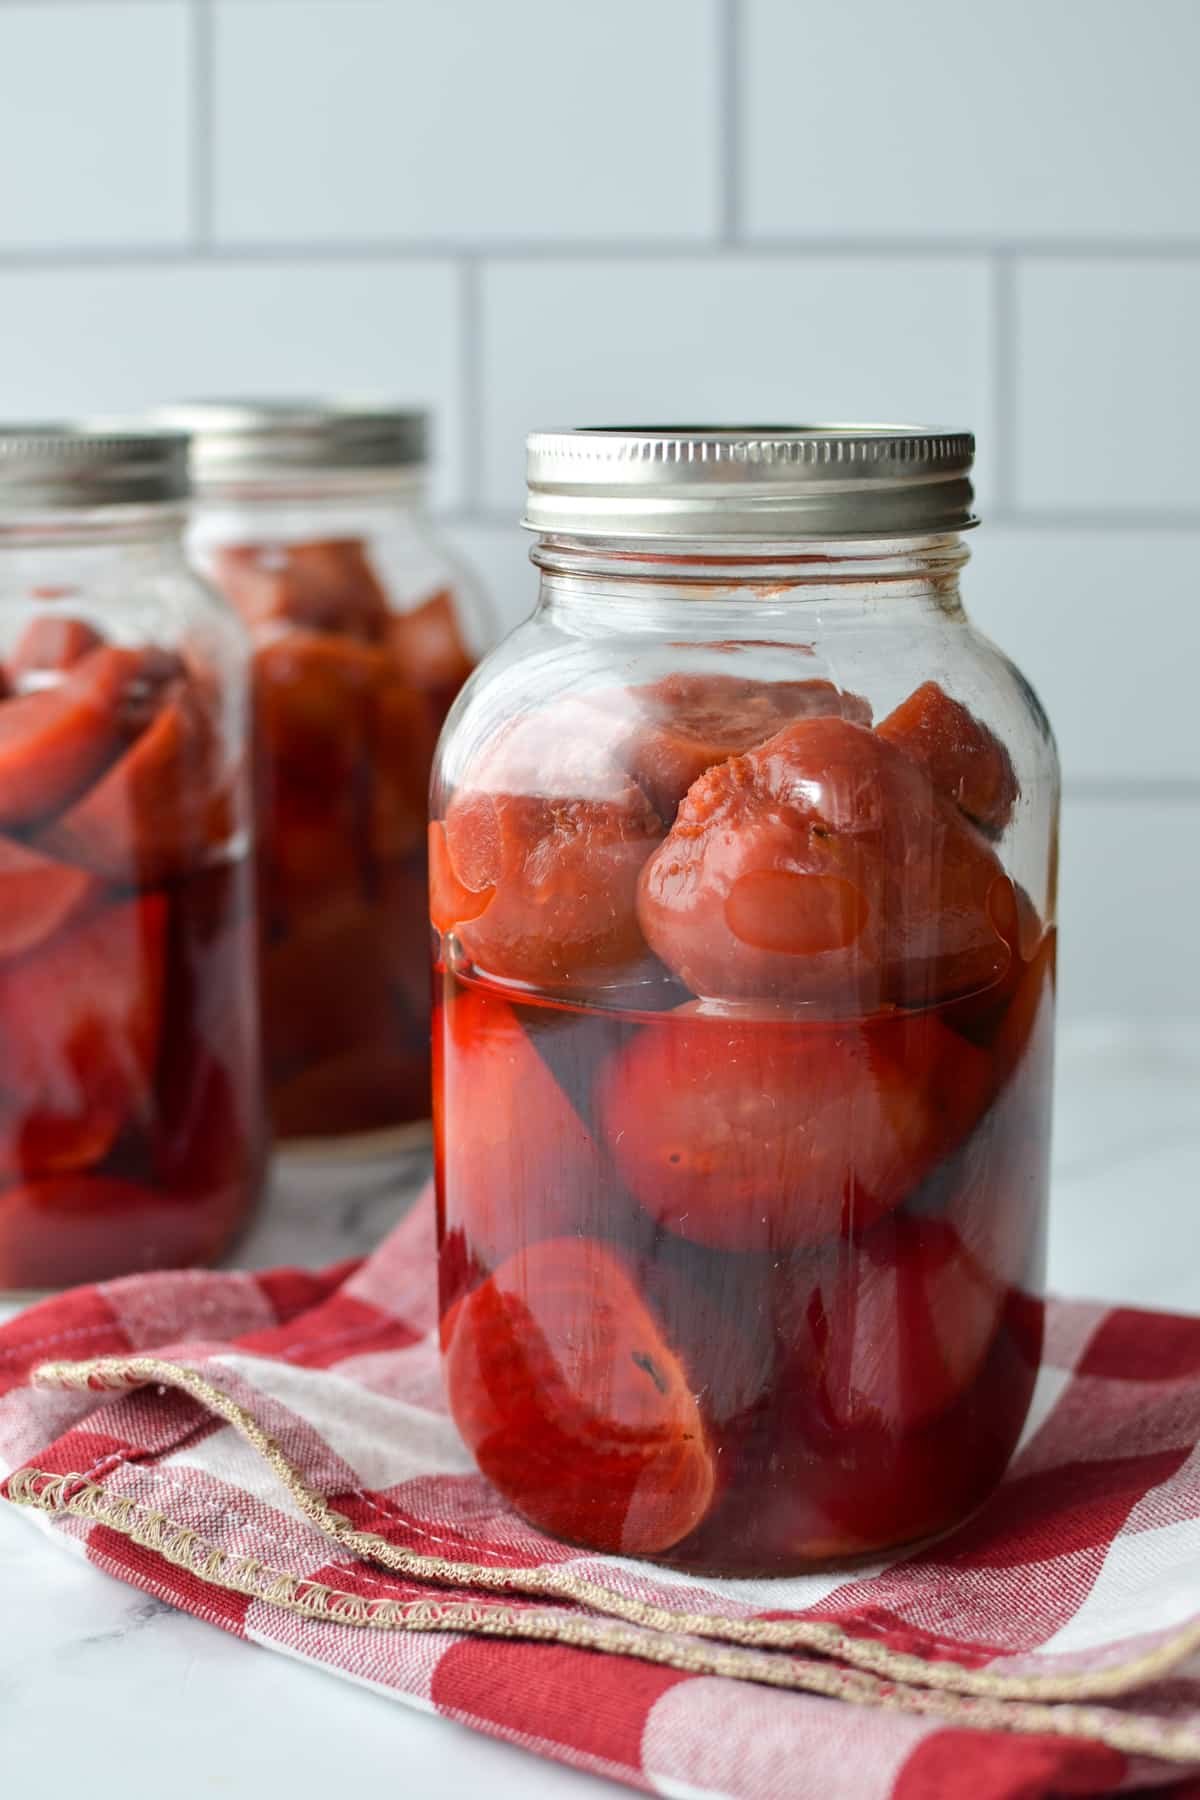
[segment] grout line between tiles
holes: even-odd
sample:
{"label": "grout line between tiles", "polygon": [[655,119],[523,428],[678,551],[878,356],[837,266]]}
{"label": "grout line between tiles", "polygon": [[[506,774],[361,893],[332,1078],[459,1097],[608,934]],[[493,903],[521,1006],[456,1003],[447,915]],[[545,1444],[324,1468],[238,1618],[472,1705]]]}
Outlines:
{"label": "grout line between tiles", "polygon": [[1128,239],[1066,239],[954,234],[929,236],[893,237],[886,234],[852,233],[842,236],[747,236],[739,247],[748,255],[801,255],[813,251],[823,254],[936,257],[942,256],[1001,255],[1033,261],[1088,261],[1191,260],[1200,256],[1200,237]]}
{"label": "grout line between tiles", "polygon": [[1014,259],[1006,253],[996,253],[992,259],[990,269],[990,363],[993,451],[991,464],[996,514],[1001,516],[1015,512],[1018,409],[1016,382],[1018,342]]}
{"label": "grout line between tiles", "polygon": [[207,249],[212,243],[214,219],[214,44],[215,22],[211,0],[190,0],[190,23],[192,64],[190,158],[190,204],[192,245],[198,250]]}
{"label": "grout line between tiles", "polygon": [[1200,778],[1174,777],[1144,778],[1070,777],[1064,780],[1063,791],[1064,801],[1089,805],[1145,803],[1200,807]]}
{"label": "grout line between tiles", "polygon": [[614,261],[697,261],[837,258],[890,260],[952,258],[1155,260],[1164,258],[1200,263],[1200,238],[1172,245],[1057,246],[954,239],[900,239],[861,237],[712,242],[701,239],[540,241],[524,240],[397,239],[383,237],[355,240],[301,239],[282,241],[209,242],[198,248],[140,244],[0,247],[0,268],[46,270],[112,266],[167,266],[189,261],[232,264],[300,260],[324,262],[446,260],[469,257],[481,260],[543,262]]}
{"label": "grout line between tiles", "polygon": [[478,257],[463,256],[459,263],[459,335],[461,405],[460,426],[462,435],[461,454],[463,473],[462,484],[466,509],[480,506],[483,487],[482,449],[483,428],[482,273]]}
{"label": "grout line between tiles", "polygon": [[1004,507],[985,504],[978,509],[984,526],[1035,531],[1095,533],[1101,535],[1119,532],[1192,533],[1200,529],[1200,509],[1119,509],[1098,500],[1094,510],[1086,508],[1063,509],[1018,506]]}
{"label": "grout line between tiles", "polygon": [[740,231],[741,131],[743,115],[741,87],[743,67],[742,48],[743,19],[739,0],[720,0],[718,44],[719,115],[720,239],[726,247],[736,244]]}

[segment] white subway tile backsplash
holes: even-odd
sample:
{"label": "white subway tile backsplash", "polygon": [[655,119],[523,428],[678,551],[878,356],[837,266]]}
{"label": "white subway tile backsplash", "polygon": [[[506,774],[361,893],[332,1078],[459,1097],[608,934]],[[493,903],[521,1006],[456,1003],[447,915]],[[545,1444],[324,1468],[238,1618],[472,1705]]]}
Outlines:
{"label": "white subway tile backsplash", "polygon": [[1060,894],[1060,1004],[1064,1017],[1200,1017],[1200,952],[1196,932],[1196,896],[1200,889],[1200,802],[1172,802],[1145,796],[1119,801],[1073,795],[1064,806]]}
{"label": "white subway tile backsplash", "polygon": [[411,237],[422,240],[699,238],[712,234],[716,225],[720,131],[716,0],[605,0],[605,5],[564,5],[558,0],[456,0],[438,5],[415,0],[216,0],[216,227],[223,242]]}
{"label": "white subway tile backsplash", "polygon": [[1200,231],[1200,112],[1195,105],[1195,69],[1200,57],[1200,10],[1192,0],[1051,0],[927,0],[905,7],[888,0],[854,0],[853,4],[798,4],[796,0],[745,0],[744,214],[749,233],[1051,239],[1180,237]]}
{"label": "white subway tile backsplash", "polygon": [[189,232],[189,166],[191,117],[189,16],[185,0],[161,0],[152,7],[134,0],[78,4],[0,4],[0,250],[32,250],[106,246],[179,245]]}
{"label": "white subway tile backsplash", "polygon": [[484,390],[483,488],[489,506],[519,509],[523,496],[523,437],[531,428],[561,425],[683,420],[897,418],[976,427],[984,445],[982,488],[987,489],[986,455],[991,439],[987,269],[972,258],[879,262],[861,257],[502,261],[489,264],[484,276],[481,349]]}
{"label": "white subway tile backsplash", "polygon": [[1200,512],[1195,444],[1200,395],[1200,260],[1157,259],[1031,261],[1020,267],[1017,280],[1016,497],[1032,512],[1055,508],[1097,512]]}
{"label": "white subway tile backsplash", "polygon": [[436,410],[441,457],[435,494],[448,504],[460,498],[462,466],[458,291],[454,268],[435,262],[329,264],[279,261],[230,267],[207,265],[7,271],[0,276],[0,343],[40,347],[39,353],[6,361],[3,406],[10,418],[131,410],[177,398],[246,393],[269,395],[339,393],[428,404]]}
{"label": "white subway tile backsplash", "polygon": [[972,557],[964,576],[964,597],[971,616],[1018,665],[1037,690],[1055,728],[1067,780],[1200,782],[1200,734],[1196,725],[1195,674],[1200,665],[1200,607],[1197,603],[1197,570],[1200,565],[1200,529],[1149,532],[1025,529],[990,526],[985,517],[982,529],[970,537]]}

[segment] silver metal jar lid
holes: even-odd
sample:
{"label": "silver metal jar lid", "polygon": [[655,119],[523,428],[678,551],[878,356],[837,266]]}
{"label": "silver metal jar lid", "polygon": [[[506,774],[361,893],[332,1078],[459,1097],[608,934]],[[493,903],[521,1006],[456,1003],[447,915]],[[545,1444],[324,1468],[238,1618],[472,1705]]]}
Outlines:
{"label": "silver metal jar lid", "polygon": [[192,477],[199,487],[235,480],[267,479],[305,472],[423,467],[427,453],[428,419],[427,412],[313,400],[236,400],[185,403],[159,410],[155,419],[192,435]]}
{"label": "silver metal jar lid", "polygon": [[187,439],[181,432],[136,430],[83,421],[71,422],[0,424],[0,514],[10,515],[122,505],[142,505],[182,500],[188,494]]}
{"label": "silver metal jar lid", "polygon": [[539,532],[598,537],[711,538],[752,540],[927,535],[974,526],[972,481],[974,438],[970,432],[902,425],[815,424],[795,426],[694,426],[600,427],[531,434],[527,441],[528,497],[524,525]]}

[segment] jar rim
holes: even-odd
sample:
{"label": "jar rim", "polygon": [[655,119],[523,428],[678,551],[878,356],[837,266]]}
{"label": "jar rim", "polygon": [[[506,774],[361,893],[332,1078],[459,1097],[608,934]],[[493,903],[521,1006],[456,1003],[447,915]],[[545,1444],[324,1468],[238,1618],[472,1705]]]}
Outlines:
{"label": "jar rim", "polygon": [[971,477],[975,439],[970,431],[916,425],[827,423],[794,425],[694,425],[602,426],[533,432],[527,440],[527,504],[523,525],[541,533],[610,537],[758,540],[910,536],[968,529],[976,524]]}
{"label": "jar rim", "polygon": [[279,478],[322,471],[421,470],[428,461],[429,416],[426,410],[336,398],[235,398],[183,402],[156,410],[154,420],[186,433],[191,440],[191,477],[199,492],[234,481]]}
{"label": "jar rim", "polygon": [[85,420],[0,423],[0,517],[11,518],[39,514],[71,513],[99,508],[155,505],[185,500],[189,490],[186,435],[177,430],[130,425],[118,420]]}

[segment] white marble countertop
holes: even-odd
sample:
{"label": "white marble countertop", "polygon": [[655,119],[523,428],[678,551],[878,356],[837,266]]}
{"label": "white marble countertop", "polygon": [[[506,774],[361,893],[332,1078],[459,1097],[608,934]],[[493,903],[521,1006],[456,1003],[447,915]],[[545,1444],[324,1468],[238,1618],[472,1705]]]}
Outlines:
{"label": "white marble countertop", "polygon": [[[0,1506],[0,1773],[7,1791],[87,1792],[95,1800],[123,1800],[169,1786],[175,1800],[259,1800],[263,1793],[315,1800],[352,1782],[359,1791],[424,1795],[554,1796],[628,1790],[562,1768],[245,1644],[159,1604],[57,1551],[15,1512]],[[1087,1026],[1064,1032],[1060,1045],[1049,1278],[1055,1291],[1183,1310],[1200,1310],[1195,1208],[1200,1192],[1200,1022],[1195,1027]],[[424,1170],[421,1157],[412,1157],[398,1180],[377,1165],[340,1166],[310,1162],[277,1178],[271,1207],[238,1260],[260,1266],[283,1260],[317,1265],[368,1249],[387,1228]]]}

